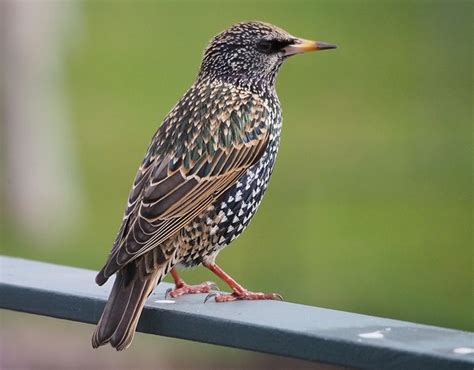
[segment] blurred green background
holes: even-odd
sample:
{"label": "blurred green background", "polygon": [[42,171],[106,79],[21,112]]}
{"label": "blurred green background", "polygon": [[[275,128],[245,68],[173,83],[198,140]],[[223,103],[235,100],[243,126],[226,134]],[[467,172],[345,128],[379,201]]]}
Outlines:
{"label": "blurred green background", "polygon": [[[81,2],[81,35],[67,54],[63,68],[67,102],[79,167],[78,181],[82,192],[80,220],[66,238],[44,245],[26,236],[4,212],[2,253],[99,270],[106,257],[122,217],[123,208],[134,175],[154,131],[177,100],[194,81],[203,49],[212,36],[238,21],[254,19],[272,22],[295,35],[339,44],[338,50],[293,57],[282,67],[276,87],[283,107],[284,127],[277,165],[264,201],[247,231],[220,255],[217,262],[245,286],[258,291],[278,291],[288,301],[467,330],[473,330],[472,136],[472,3],[459,1],[371,1],[187,2],[123,1]],[[190,283],[213,278],[209,272],[201,268],[183,274]]]}

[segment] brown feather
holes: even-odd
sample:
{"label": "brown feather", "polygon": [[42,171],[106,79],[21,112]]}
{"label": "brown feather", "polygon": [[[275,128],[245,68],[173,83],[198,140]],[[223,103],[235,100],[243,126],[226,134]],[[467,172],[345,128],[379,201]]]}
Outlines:
{"label": "brown feather", "polygon": [[[106,279],[125,265],[167,240],[194,218],[199,215],[206,209],[222,194],[261,156],[268,139],[267,131],[264,131],[259,137],[251,142],[233,147],[228,155],[222,150],[216,151],[214,155],[208,158],[208,162],[215,165],[209,167],[206,175],[202,177],[195,175],[187,176],[182,173],[194,173],[194,168],[187,170],[181,168],[164,178],[162,173],[166,168],[162,163],[158,165],[163,169],[157,175],[159,179],[156,183],[152,177],[142,192],[142,199],[135,211],[136,215],[133,222],[123,240],[123,247],[114,249],[110,254],[108,262],[101,271],[100,276]],[[156,229],[151,228],[144,234],[143,225],[149,225],[161,221]],[[219,171],[214,176],[212,173],[217,163],[223,158]],[[201,166],[201,162],[195,164]]]}
{"label": "brown feather", "polygon": [[169,265],[173,263],[173,255],[165,255],[160,248],[157,248],[145,254],[135,261],[126,265],[125,267],[118,271],[110,296],[92,338],[92,346],[95,348],[110,342],[110,344],[118,350],[126,349],[132,341],[138,321],[147,298],[162,278],[168,271]]}

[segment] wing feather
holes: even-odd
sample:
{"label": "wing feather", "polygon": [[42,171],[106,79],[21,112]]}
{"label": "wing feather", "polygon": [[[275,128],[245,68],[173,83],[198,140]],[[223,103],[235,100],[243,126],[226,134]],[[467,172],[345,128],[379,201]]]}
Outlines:
{"label": "wing feather", "polygon": [[[203,146],[199,148],[194,147],[183,155],[177,155],[183,147],[182,139],[175,144],[175,151],[165,155],[155,155],[160,146],[159,132],[166,134],[172,131],[166,121],[155,136],[144,160],[137,173],[129,198],[124,219],[107,262],[99,274],[97,281],[103,282],[123,266],[161,245],[203,212],[241,177],[249,167],[256,163],[263,154],[270,136],[264,121],[266,117],[263,106],[256,109],[254,104],[243,108],[242,105],[225,107],[227,109],[248,109],[246,114],[237,114],[233,111],[225,114],[214,113],[221,118],[225,116],[227,120],[240,118],[247,121],[240,123],[240,129],[229,129],[229,122],[224,121],[217,125],[211,114],[208,122],[200,123],[196,132],[185,126],[186,135],[194,136],[194,141]],[[168,149],[173,148],[173,144],[161,142],[161,146]],[[152,254],[160,257],[164,252]],[[216,131],[213,137],[211,129]],[[178,139],[183,134],[177,134]]]}

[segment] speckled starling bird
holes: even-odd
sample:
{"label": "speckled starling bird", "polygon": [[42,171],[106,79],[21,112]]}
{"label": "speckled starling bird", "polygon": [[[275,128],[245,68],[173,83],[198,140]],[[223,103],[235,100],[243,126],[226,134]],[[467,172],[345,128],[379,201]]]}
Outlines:
{"label": "speckled starling bird", "polygon": [[243,231],[257,210],[271,175],[279,145],[282,120],[280,104],[275,89],[275,78],[282,63],[290,56],[302,52],[335,48],[334,45],[297,38],[270,24],[259,22],[244,22],[233,26],[216,36],[205,51],[200,70],[194,83],[167,116],[153,138],[133,183],[122,223],[106,263],[95,279],[100,286],[116,273],[114,286],[92,339],[93,348],[109,343],[119,351],[130,345],[146,299],[167,273],[171,272],[176,286],[169,294],[173,297],[190,293],[208,293],[214,284],[208,282],[194,286],[186,285],[174,268],[178,266],[190,267],[202,264],[224,280],[232,290],[232,294],[214,295],[217,302],[238,300],[279,299],[280,295],[250,292],[225,273],[215,262],[217,254]]}

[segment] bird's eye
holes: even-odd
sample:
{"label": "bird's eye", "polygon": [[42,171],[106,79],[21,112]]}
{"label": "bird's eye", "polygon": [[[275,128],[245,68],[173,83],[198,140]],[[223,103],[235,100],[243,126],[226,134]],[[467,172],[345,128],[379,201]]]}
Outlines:
{"label": "bird's eye", "polygon": [[273,43],[269,40],[265,40],[263,39],[258,42],[256,46],[257,50],[263,53],[268,54],[272,52],[273,50]]}
{"label": "bird's eye", "polygon": [[283,48],[295,42],[294,41],[293,39],[272,39],[274,40],[261,39],[257,44],[256,46],[257,50],[265,54],[277,53],[278,52]]}

